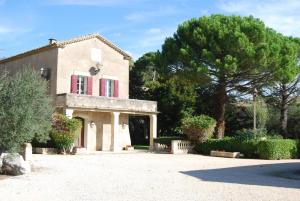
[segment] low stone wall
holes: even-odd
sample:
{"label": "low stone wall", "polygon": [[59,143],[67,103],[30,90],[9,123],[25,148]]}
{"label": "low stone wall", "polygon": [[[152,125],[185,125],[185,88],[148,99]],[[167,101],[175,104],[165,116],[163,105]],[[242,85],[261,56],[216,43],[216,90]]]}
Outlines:
{"label": "low stone wall", "polygon": [[21,154],[24,160],[26,161],[30,161],[32,158],[32,147],[31,143],[25,143],[22,148],[22,152]]}
{"label": "low stone wall", "polygon": [[191,152],[193,148],[193,146],[191,142],[186,140],[172,140],[171,143],[171,147],[168,146],[164,144],[156,143],[154,145],[155,151],[158,152],[167,152],[173,154],[186,154]]}
{"label": "low stone wall", "polygon": [[210,156],[219,157],[234,158],[239,158],[240,156],[240,152],[233,152],[217,151],[211,151],[210,154]]}
{"label": "low stone wall", "polygon": [[46,148],[36,147],[34,148],[33,149],[33,153],[36,154],[57,154],[58,152],[59,151],[55,148]]}
{"label": "low stone wall", "polygon": [[171,143],[171,153],[174,154],[186,154],[190,152],[193,148],[192,143],[190,141],[184,140],[172,140]]}

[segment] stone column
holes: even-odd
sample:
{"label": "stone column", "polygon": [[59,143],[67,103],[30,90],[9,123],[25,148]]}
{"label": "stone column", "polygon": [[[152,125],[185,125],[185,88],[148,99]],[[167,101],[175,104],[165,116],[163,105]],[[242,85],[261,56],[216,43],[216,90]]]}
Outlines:
{"label": "stone column", "polygon": [[119,118],[120,112],[112,112],[111,115],[111,145],[110,150],[112,151],[116,151],[120,150],[120,147],[118,147],[118,143],[119,129]]}
{"label": "stone column", "polygon": [[73,114],[73,109],[69,109],[67,108],[63,110],[65,111],[64,112],[66,116],[70,119],[72,118]]}
{"label": "stone column", "polygon": [[157,136],[157,116],[156,114],[152,114],[148,117],[150,117],[150,143],[149,150],[152,151],[154,150],[154,140]]}

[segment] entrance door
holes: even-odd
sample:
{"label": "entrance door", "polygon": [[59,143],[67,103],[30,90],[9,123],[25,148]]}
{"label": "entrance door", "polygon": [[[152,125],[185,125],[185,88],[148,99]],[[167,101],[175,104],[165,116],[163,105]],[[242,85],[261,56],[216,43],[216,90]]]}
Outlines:
{"label": "entrance door", "polygon": [[75,146],[81,148],[85,147],[84,146],[84,119],[79,117],[74,117],[81,122],[81,126],[80,133],[78,138],[75,142]]}

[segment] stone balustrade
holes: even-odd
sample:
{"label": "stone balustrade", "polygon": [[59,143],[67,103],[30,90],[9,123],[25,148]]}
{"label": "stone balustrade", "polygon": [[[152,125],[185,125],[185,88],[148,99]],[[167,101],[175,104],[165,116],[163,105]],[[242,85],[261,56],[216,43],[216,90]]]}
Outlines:
{"label": "stone balustrade", "polygon": [[154,101],[150,101],[131,99],[123,99],[106,97],[98,96],[94,96],[74,94],[59,94],[56,98],[56,107],[71,108],[75,108],[92,110],[111,111],[115,111],[135,113],[157,113],[157,103]]}
{"label": "stone balustrade", "polygon": [[191,142],[186,140],[172,140],[171,143],[171,153],[174,154],[185,154],[189,153],[192,149],[193,147]]}

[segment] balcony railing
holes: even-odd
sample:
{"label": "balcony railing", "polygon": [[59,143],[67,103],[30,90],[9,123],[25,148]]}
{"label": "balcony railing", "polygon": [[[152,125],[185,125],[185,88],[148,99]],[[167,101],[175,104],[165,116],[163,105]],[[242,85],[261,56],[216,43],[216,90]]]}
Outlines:
{"label": "balcony railing", "polygon": [[85,110],[90,110],[113,111],[129,112],[136,113],[157,113],[157,102],[153,101],[140,100],[132,99],[123,99],[106,97],[98,96],[94,96],[74,94],[59,94],[56,98],[56,107],[71,108]]}

